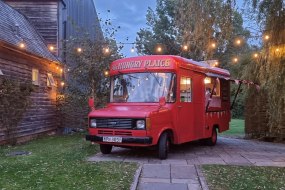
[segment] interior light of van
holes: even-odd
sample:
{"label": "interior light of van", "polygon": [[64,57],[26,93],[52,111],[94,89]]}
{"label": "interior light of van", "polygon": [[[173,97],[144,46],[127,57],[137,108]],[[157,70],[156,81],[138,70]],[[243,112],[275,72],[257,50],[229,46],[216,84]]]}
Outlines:
{"label": "interior light of van", "polygon": [[97,124],[96,119],[90,119],[90,127],[96,128],[97,126]]}
{"label": "interior light of van", "polygon": [[207,77],[204,79],[204,83],[206,84],[210,84],[211,82],[211,78]]}
{"label": "interior light of van", "polygon": [[136,128],[139,129],[145,129],[145,121],[143,120],[137,120],[136,123]]}
{"label": "interior light of van", "polygon": [[191,84],[191,82],[188,78],[188,81],[185,77],[185,79],[182,79],[181,84]]}

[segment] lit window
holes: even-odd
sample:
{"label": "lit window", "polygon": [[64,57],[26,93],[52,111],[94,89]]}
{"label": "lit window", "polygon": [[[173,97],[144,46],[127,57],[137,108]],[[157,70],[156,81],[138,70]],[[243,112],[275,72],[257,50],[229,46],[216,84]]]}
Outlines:
{"label": "lit window", "polygon": [[52,74],[51,73],[47,73],[47,86],[49,87],[56,86],[55,81]]}
{"label": "lit window", "polygon": [[211,78],[207,77],[204,79],[204,83],[206,84],[210,84],[211,82]]}
{"label": "lit window", "polygon": [[[217,78],[211,78],[207,77],[204,79],[205,87],[206,95],[209,94],[211,94],[211,92],[213,96],[220,96],[220,80]],[[214,91],[213,89],[214,87]],[[212,92],[213,90],[213,93]]]}
{"label": "lit window", "polygon": [[3,75],[4,75],[1,69],[0,70],[0,76]]}
{"label": "lit window", "polygon": [[37,69],[32,69],[32,83],[35,85],[39,85],[39,70]]}
{"label": "lit window", "polygon": [[191,82],[192,84],[191,78],[183,77],[181,77],[180,82],[180,101],[183,102],[192,102],[192,93]]}

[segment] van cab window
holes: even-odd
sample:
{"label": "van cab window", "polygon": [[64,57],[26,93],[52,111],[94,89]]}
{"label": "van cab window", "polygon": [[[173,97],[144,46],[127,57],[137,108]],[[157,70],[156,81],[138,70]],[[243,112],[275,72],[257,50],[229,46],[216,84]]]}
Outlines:
{"label": "van cab window", "polygon": [[160,97],[165,97],[167,102],[175,102],[176,96],[175,97],[176,85],[176,75],[173,73],[162,73],[146,72],[144,73],[134,73],[122,74],[112,77],[111,82],[111,102],[158,102]]}

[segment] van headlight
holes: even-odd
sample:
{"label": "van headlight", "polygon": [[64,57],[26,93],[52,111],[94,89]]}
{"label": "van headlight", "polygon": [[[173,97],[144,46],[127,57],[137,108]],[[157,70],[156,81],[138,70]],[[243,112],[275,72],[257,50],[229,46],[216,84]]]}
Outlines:
{"label": "van headlight", "polygon": [[95,128],[97,127],[96,119],[90,119],[90,127]]}
{"label": "van headlight", "polygon": [[145,129],[145,120],[137,120],[136,123],[136,128],[139,129]]}

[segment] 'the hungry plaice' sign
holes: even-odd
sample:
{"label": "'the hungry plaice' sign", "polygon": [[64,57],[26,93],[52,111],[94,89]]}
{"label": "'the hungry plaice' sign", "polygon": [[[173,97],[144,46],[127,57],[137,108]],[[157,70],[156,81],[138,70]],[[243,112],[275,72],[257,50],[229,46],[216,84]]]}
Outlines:
{"label": "'the hungry plaice' sign", "polygon": [[163,59],[159,60],[139,60],[131,61],[121,62],[112,65],[111,70],[115,71],[118,70],[130,69],[137,68],[151,68],[158,67],[163,68],[170,67],[171,60],[169,59]]}

